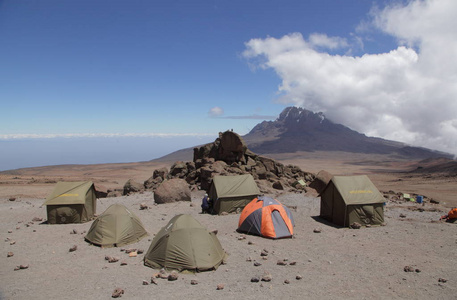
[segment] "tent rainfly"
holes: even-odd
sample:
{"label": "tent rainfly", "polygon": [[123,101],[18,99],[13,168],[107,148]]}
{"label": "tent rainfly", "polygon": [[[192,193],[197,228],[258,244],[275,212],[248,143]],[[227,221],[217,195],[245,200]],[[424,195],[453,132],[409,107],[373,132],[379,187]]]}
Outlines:
{"label": "tent rainfly", "polygon": [[365,225],[381,225],[384,221],[384,215],[383,206],[385,201],[384,198],[368,177],[364,174],[359,176],[333,176],[329,183],[321,193],[321,198],[320,217],[321,217],[337,225],[346,227],[355,222]]}
{"label": "tent rainfly", "polygon": [[217,269],[220,264],[226,259],[227,255],[214,232],[210,232],[198,222],[192,215],[180,214],[172,218],[167,225],[160,230],[154,238],[144,257],[144,265],[154,268],[163,268],[171,270],[198,272]]}
{"label": "tent rainfly", "polygon": [[251,201],[243,210],[239,219],[238,231],[250,234],[258,235],[263,237],[275,239],[293,237],[293,232],[294,222],[293,217],[289,209],[277,200],[270,197],[262,196]]}
{"label": "tent rainfly", "polygon": [[220,214],[224,212],[230,213],[240,211],[250,202],[260,194],[260,192],[255,181],[251,174],[243,174],[245,175],[223,176],[214,176],[208,193],[209,197],[213,204],[212,212],[216,214]]}
{"label": "tent rainfly", "polygon": [[90,180],[85,182],[58,182],[53,191],[47,198],[44,204],[47,208],[47,218],[49,224],[56,224],[79,223],[87,222],[93,218],[96,211],[96,193],[94,185]]}
{"label": "tent rainfly", "polygon": [[139,218],[122,204],[113,204],[104,211],[92,224],[85,238],[89,242],[96,245],[104,247],[118,247],[130,244],[139,241],[148,234]]}

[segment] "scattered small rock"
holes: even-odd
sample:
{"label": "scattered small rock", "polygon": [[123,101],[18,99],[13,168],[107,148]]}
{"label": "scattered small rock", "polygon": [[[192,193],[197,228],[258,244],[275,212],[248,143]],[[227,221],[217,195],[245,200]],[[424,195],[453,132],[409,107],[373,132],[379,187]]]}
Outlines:
{"label": "scattered small rock", "polygon": [[137,252],[130,252],[129,255],[129,257],[136,257],[137,256]]}
{"label": "scattered small rock", "polygon": [[243,240],[247,238],[243,235],[241,235],[236,238],[239,240]]}
{"label": "scattered small rock", "polygon": [[178,273],[176,271],[172,271],[169,275],[168,277],[168,281],[176,281],[178,278]]}
{"label": "scattered small rock", "polygon": [[43,221],[43,218],[35,217],[31,220],[34,222],[39,222]]}
{"label": "scattered small rock", "polygon": [[270,282],[272,280],[272,276],[270,272],[266,271],[265,271],[263,275],[261,280],[266,282]]}
{"label": "scattered small rock", "polygon": [[440,279],[439,277],[438,282],[442,283],[446,283],[447,281],[447,279],[441,278]]}
{"label": "scattered small rock", "polygon": [[405,266],[404,268],[404,272],[413,272],[416,270],[412,267],[410,266]]}
{"label": "scattered small rock", "polygon": [[198,284],[198,280],[194,279],[193,280],[192,279],[190,283],[192,284],[190,285],[197,285]]}
{"label": "scattered small rock", "polygon": [[7,255],[7,257],[11,257],[15,255],[14,254],[13,252],[8,252]]}
{"label": "scattered small rock", "polygon": [[259,282],[260,280],[260,278],[256,276],[255,276],[251,278],[251,282]]}
{"label": "scattered small rock", "polygon": [[123,266],[127,265],[127,262],[125,261],[121,261],[120,265]]}
{"label": "scattered small rock", "polygon": [[123,293],[124,295],[124,290],[120,288],[116,288],[113,292],[112,294],[112,298],[118,298],[122,296]]}
{"label": "scattered small rock", "polygon": [[294,261],[292,262],[290,262],[289,265],[296,265],[298,263]]}
{"label": "scattered small rock", "polygon": [[143,249],[139,249],[135,252],[137,252],[137,254],[141,254],[145,252],[144,251]]}
{"label": "scattered small rock", "polygon": [[287,265],[287,262],[283,260],[278,260],[277,263],[277,265],[282,265],[283,266]]}
{"label": "scattered small rock", "polygon": [[157,277],[152,276],[150,281],[151,283],[152,284],[158,285],[156,284],[158,284],[156,278]]}
{"label": "scattered small rock", "polygon": [[149,282],[147,280],[143,280],[142,283],[142,285],[149,285]]}
{"label": "scattered small rock", "polygon": [[296,276],[296,280],[301,280],[303,277],[299,274],[297,275]]}
{"label": "scattered small rock", "polygon": [[246,260],[247,262],[251,262],[252,260],[251,256],[250,258],[249,256]]}
{"label": "scattered small rock", "polygon": [[248,245],[253,245],[254,243],[252,241],[248,241]]}
{"label": "scattered small rock", "polygon": [[401,218],[406,218],[406,215],[402,213],[398,216]]}
{"label": "scattered small rock", "polygon": [[416,273],[420,273],[422,271],[420,269],[416,268],[415,271]]}
{"label": "scattered small rock", "polygon": [[73,252],[77,250],[77,245],[73,245],[69,250],[69,252]]}
{"label": "scattered small rock", "polygon": [[284,281],[285,284],[289,284],[291,282],[287,279],[285,280]]}
{"label": "scattered small rock", "polygon": [[10,245],[12,245],[16,244],[16,241],[10,241]]}
{"label": "scattered small rock", "polygon": [[316,228],[312,231],[315,233],[321,233],[322,229],[320,228]]}
{"label": "scattered small rock", "polygon": [[254,266],[261,266],[262,264],[256,261],[255,263],[254,261]]}
{"label": "scattered small rock", "polygon": [[361,224],[357,222],[355,222],[351,224],[350,227],[350,228],[355,229],[359,229],[361,228]]}
{"label": "scattered small rock", "polygon": [[29,265],[19,265],[21,266],[16,266],[14,269],[14,271],[26,269],[30,268],[29,267]]}
{"label": "scattered small rock", "polygon": [[12,233],[13,231],[12,230],[8,230],[8,233]]}
{"label": "scattered small rock", "polygon": [[218,234],[218,230],[214,230],[210,232],[213,233],[216,235]]}
{"label": "scattered small rock", "polygon": [[131,248],[130,249],[126,249],[124,250],[126,254],[127,253],[128,254],[132,252],[136,252],[137,249]]}
{"label": "scattered small rock", "polygon": [[14,201],[17,199],[15,197],[11,197],[10,196],[9,201]]}
{"label": "scattered small rock", "polygon": [[109,256],[105,256],[105,261],[106,259],[109,263],[113,263],[118,261],[119,259],[115,257]]}
{"label": "scattered small rock", "polygon": [[228,212],[223,212],[219,215],[226,216],[228,215]]}
{"label": "scattered small rock", "polygon": [[263,256],[268,256],[268,251],[265,249],[262,250],[260,255]]}
{"label": "scattered small rock", "polygon": [[77,230],[75,229],[74,229],[69,233],[72,234],[78,234]]}
{"label": "scattered small rock", "polygon": [[149,208],[147,204],[143,203],[141,203],[140,206],[140,210],[144,210]]}
{"label": "scattered small rock", "polygon": [[218,284],[216,290],[223,290],[225,286],[225,284]]}

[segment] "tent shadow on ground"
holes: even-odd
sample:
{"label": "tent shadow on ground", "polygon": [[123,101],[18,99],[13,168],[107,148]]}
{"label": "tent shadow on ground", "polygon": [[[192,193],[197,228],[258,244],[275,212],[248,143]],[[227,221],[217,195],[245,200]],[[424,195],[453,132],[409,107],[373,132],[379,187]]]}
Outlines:
{"label": "tent shadow on ground", "polygon": [[329,226],[337,229],[346,228],[346,227],[338,225],[335,224],[331,222],[326,220],[323,218],[319,216],[313,216],[310,218],[312,218],[317,222],[321,223],[321,224]]}

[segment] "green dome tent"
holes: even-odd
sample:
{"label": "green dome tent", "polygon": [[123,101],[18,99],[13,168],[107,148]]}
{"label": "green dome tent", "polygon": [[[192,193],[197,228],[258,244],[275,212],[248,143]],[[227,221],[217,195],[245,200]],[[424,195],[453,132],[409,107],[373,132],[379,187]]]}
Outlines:
{"label": "green dome tent", "polygon": [[118,204],[113,204],[93,222],[85,238],[89,242],[96,245],[104,247],[118,247],[140,241],[144,237],[148,234],[139,218],[125,207],[124,205]]}
{"label": "green dome tent", "polygon": [[154,268],[162,268],[181,271],[187,270],[194,272],[212,270],[217,269],[219,265],[223,262],[227,255],[223,249],[215,233],[209,231],[204,227],[191,215],[181,214],[172,218],[167,225],[160,230],[154,238],[144,257],[144,265]]}
{"label": "green dome tent", "polygon": [[96,193],[94,185],[90,180],[85,182],[58,182],[53,190],[44,203],[47,209],[47,218],[49,224],[57,224],[80,223],[86,222],[92,219],[96,211]]}

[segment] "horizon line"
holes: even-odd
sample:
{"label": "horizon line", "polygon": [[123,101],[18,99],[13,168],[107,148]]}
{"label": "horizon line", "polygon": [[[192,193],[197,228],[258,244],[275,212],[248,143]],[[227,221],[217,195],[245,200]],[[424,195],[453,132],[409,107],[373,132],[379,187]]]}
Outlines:
{"label": "horizon line", "polygon": [[32,139],[42,139],[65,138],[108,138],[117,137],[121,138],[136,137],[159,137],[163,138],[174,137],[197,137],[218,136],[218,133],[60,133],[38,134],[26,133],[24,134],[0,134],[0,140],[9,140]]}

